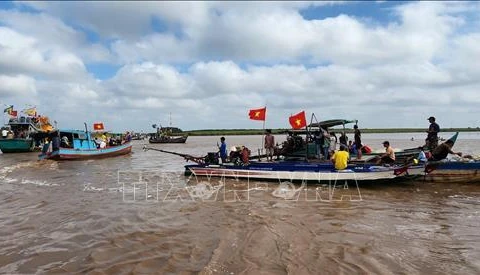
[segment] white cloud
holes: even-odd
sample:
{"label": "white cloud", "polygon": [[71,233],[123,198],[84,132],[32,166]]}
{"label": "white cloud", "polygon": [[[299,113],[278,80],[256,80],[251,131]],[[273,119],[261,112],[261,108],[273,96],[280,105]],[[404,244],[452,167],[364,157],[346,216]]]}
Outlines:
{"label": "white cloud", "polygon": [[36,82],[33,78],[23,75],[13,75],[15,76],[0,75],[0,97],[24,97],[28,98],[36,95],[37,91],[36,90]]}
{"label": "white cloud", "polygon": [[[267,105],[270,127],[288,127],[288,116],[301,110],[323,119],[343,117],[359,119],[364,127],[425,127],[425,117],[434,115],[440,119],[457,117],[461,127],[465,115],[478,116],[480,68],[477,63],[480,58],[479,4],[467,2],[414,2],[398,5],[392,11],[397,20],[378,24],[375,18],[340,15],[318,20],[304,20],[299,11],[313,5],[331,5],[327,2],[193,2],[40,2],[18,3],[19,10],[0,10],[0,77],[13,88],[0,88],[0,99],[16,97],[17,102],[26,97],[9,91],[22,91],[65,125],[82,125],[85,120],[103,120],[114,129],[137,127],[146,129],[160,120],[164,123],[171,112],[178,126],[187,129],[256,127],[246,116],[248,109]],[[118,72],[109,72],[113,77],[103,80],[96,79],[98,71],[88,71],[89,65],[99,61],[120,65]],[[99,39],[92,43],[84,29],[95,32]],[[41,11],[32,13],[22,11],[23,4]]]}

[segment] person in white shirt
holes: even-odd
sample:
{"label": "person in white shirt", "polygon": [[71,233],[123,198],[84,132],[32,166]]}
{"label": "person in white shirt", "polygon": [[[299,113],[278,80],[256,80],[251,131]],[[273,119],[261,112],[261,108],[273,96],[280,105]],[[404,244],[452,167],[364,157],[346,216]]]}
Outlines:
{"label": "person in white shirt", "polygon": [[5,129],[2,129],[2,138],[6,138],[8,133],[7,129],[3,128]]}

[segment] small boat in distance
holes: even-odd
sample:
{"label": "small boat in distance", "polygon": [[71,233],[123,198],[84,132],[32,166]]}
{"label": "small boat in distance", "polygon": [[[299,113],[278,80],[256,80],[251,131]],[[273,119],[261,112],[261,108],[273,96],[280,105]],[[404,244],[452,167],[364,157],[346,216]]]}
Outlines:
{"label": "small boat in distance", "polygon": [[101,149],[94,139],[93,140],[90,132],[82,130],[58,130],[49,136],[50,143],[45,144],[41,154],[39,155],[39,159],[66,160],[79,160],[90,159],[105,158],[128,154],[131,152],[132,144],[129,140],[124,143],[112,146],[106,146]]}
{"label": "small boat in distance", "polygon": [[[185,143],[188,137],[188,133],[180,136],[173,136],[173,134],[182,132],[180,129],[172,127],[159,127],[161,128],[157,128],[157,132],[153,134],[150,134],[149,143]],[[151,126],[155,126],[157,125],[153,125]]]}

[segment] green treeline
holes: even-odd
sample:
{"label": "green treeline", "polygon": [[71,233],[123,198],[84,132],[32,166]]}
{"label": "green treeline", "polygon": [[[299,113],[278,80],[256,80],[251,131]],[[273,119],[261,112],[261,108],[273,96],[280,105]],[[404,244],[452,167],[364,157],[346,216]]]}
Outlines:
{"label": "green treeline", "polygon": [[[183,134],[187,133],[191,136],[211,136],[222,135],[261,135],[265,132],[261,129],[205,129],[203,130],[197,130],[183,131]],[[427,130],[424,128],[393,128],[375,129],[361,128],[362,133],[407,133],[420,132],[424,132]],[[442,128],[442,132],[473,132],[480,131],[480,127],[473,128],[467,127],[469,128]],[[272,134],[280,134],[285,133],[288,129],[272,129]],[[345,133],[353,133],[353,129],[345,129]],[[331,131],[340,132],[344,129],[340,128],[338,129],[331,129]]]}

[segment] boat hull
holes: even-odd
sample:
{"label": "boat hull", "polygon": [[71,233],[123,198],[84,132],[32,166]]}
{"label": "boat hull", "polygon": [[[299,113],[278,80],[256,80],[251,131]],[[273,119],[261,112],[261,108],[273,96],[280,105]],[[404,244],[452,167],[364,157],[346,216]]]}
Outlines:
{"label": "boat hull", "polygon": [[29,152],[33,152],[34,150],[34,143],[33,139],[0,139],[0,150],[4,153],[10,153]]}
{"label": "boat hull", "polygon": [[480,182],[480,161],[468,162],[461,162],[445,161],[447,162],[429,163],[426,168],[429,173],[425,175],[424,180],[428,182],[443,183],[465,183]]}
{"label": "boat hull", "polygon": [[226,165],[186,165],[185,175],[190,175],[206,177],[214,177],[240,179],[267,180],[268,181],[284,181],[299,182],[304,181],[322,183],[337,181],[367,182],[378,181],[387,181],[396,180],[400,178],[407,179],[411,179],[423,176],[424,172],[424,166],[420,165],[407,167],[388,167],[368,165],[349,166],[344,170],[335,170],[331,164],[293,163],[252,163],[246,166],[224,164]]}
{"label": "boat hull", "polygon": [[122,145],[101,149],[83,150],[78,150],[66,148],[61,148],[58,150],[50,153],[44,154],[39,155],[39,159],[64,160],[74,160],[97,159],[106,158],[124,155],[131,153],[132,145],[131,143],[127,143]]}

